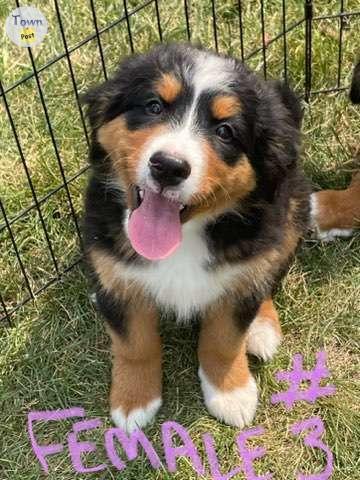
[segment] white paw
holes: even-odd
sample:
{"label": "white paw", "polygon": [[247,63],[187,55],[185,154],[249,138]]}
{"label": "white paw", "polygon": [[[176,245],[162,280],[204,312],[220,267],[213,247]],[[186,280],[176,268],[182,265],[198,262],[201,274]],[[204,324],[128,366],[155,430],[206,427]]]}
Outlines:
{"label": "white paw", "polygon": [[353,235],[353,229],[337,229],[323,230],[317,229],[316,233],[318,239],[324,242],[328,242],[333,241],[337,238],[341,237],[343,238],[347,238]]}
{"label": "white paw", "polygon": [[239,387],[231,391],[221,391],[210,383],[201,367],[199,369],[199,375],[205,403],[209,413],[225,423],[239,428],[243,428],[251,423],[255,415],[257,404],[257,387],[254,379],[251,375],[247,385],[243,387]]}
{"label": "white paw", "polygon": [[111,414],[113,421],[117,427],[119,427],[126,432],[130,433],[134,431],[142,428],[152,421],[161,406],[162,402],[161,398],[157,398],[149,403],[145,408],[138,408],[133,410],[126,415],[120,407],[111,411]]}
{"label": "white paw", "polygon": [[281,336],[275,329],[270,322],[260,317],[256,317],[250,326],[248,331],[247,344],[247,350],[249,353],[258,357],[265,361],[270,360],[275,354],[281,342]]}

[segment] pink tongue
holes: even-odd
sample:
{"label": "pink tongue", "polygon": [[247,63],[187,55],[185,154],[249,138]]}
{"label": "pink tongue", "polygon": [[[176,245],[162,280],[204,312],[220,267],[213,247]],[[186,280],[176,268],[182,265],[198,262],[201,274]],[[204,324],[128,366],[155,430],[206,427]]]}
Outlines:
{"label": "pink tongue", "polygon": [[140,206],[132,212],[129,220],[128,229],[129,237],[133,248],[142,256],[150,260],[157,260],[166,258],[178,247],[181,241],[181,228],[179,208],[181,204],[168,200],[160,194],[153,193],[152,191],[144,191],[144,197]]}

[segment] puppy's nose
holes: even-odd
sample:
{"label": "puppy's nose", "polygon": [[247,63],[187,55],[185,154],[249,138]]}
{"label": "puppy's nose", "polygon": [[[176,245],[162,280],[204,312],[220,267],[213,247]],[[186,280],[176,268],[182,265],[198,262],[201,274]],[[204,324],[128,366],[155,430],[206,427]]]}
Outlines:
{"label": "puppy's nose", "polygon": [[152,177],[159,183],[161,187],[176,186],[186,179],[190,175],[191,169],[190,165],[186,160],[176,157],[164,152],[160,151],[155,153],[150,157],[149,166]]}

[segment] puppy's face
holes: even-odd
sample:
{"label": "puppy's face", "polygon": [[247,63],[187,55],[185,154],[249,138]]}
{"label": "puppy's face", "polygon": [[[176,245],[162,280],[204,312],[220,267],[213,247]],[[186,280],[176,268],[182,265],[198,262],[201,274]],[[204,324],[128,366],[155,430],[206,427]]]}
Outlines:
{"label": "puppy's face", "polygon": [[[232,207],[246,197],[256,188],[259,169],[256,147],[257,120],[260,101],[256,78],[233,59],[221,57],[213,53],[186,46],[168,46],[159,48],[146,55],[132,58],[124,62],[114,78],[88,95],[90,106],[90,118],[98,141],[111,160],[112,175],[128,193],[128,204],[130,211],[136,211],[134,223],[140,211],[140,224],[146,222],[158,223],[159,218],[171,217],[171,221],[162,223],[155,237],[164,236],[168,232],[176,236],[173,223],[175,212],[182,224],[197,215],[211,216]],[[148,242],[153,240],[154,232],[137,225],[136,237],[146,237]]]}

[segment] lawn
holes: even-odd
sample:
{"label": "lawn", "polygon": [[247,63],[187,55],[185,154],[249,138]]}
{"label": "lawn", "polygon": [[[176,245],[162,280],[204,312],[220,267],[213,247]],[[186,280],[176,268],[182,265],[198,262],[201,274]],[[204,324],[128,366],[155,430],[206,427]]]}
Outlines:
{"label": "lawn", "polygon": [[[294,423],[318,415],[325,423],[324,441],[334,453],[333,480],[355,480],[359,478],[360,410],[359,346],[360,290],[360,239],[358,235],[349,240],[323,244],[307,238],[276,299],[284,333],[284,341],[274,360],[265,364],[251,358],[251,366],[262,393],[254,426],[261,425],[266,432],[249,445],[265,445],[268,454],[255,462],[257,474],[271,471],[275,480],[294,480],[299,470],[309,474],[321,471],[325,464],[324,455],[303,445],[304,435],[296,438],[289,430]],[[99,450],[84,460],[90,467],[104,462],[108,465],[102,473],[77,475],[79,479],[168,479],[183,480],[199,478],[186,458],[179,460],[176,473],[169,474],[165,468],[153,470],[143,454],[120,473],[107,461],[103,445],[103,434],[111,425],[108,415],[107,395],[110,378],[109,343],[102,323],[89,300],[84,264],[80,263],[12,316],[13,328],[0,324],[0,479],[43,479],[43,473],[32,451],[26,430],[27,413],[32,410],[51,410],[80,407],[85,409],[89,418],[101,418],[103,426],[80,437],[96,441]],[[161,325],[164,347],[164,405],[154,424],[144,431],[162,457],[161,424],[172,419],[185,427],[205,460],[202,435],[208,431],[213,436],[222,471],[227,473],[241,463],[235,442],[237,430],[221,424],[207,414],[202,402],[196,363],[197,326],[179,326],[168,320]],[[35,81],[33,77],[7,93],[6,97],[38,199],[50,196],[40,207],[60,273],[79,258],[79,244],[67,197],[63,188],[52,194],[61,184],[59,167]],[[338,94],[315,94],[305,107],[303,167],[316,188],[345,187],[359,158],[360,109],[350,105],[345,92]],[[75,210],[81,219],[82,198],[87,174],[76,175],[87,163],[87,142],[69,71],[68,60],[64,57],[39,74],[58,153],[64,168]],[[313,22],[313,90],[332,87],[349,83],[358,48],[355,39],[360,37],[360,17],[350,17],[345,21],[342,39],[342,70],[338,71],[339,22],[333,19]],[[304,355],[306,367],[312,368],[318,350],[327,351],[330,382],[338,388],[336,394],[319,400],[313,405],[301,401],[289,412],[281,405],[271,406],[270,396],[286,387],[275,380],[275,372],[290,368],[292,356],[299,351]],[[3,102],[0,97],[0,195],[10,221],[29,207],[33,200]],[[187,31],[183,2],[159,0],[160,33],[153,1],[129,18],[135,51],[144,51],[159,40],[187,40]],[[10,224],[31,286],[34,292],[53,279],[56,274],[36,209]],[[1,227],[0,293],[9,311],[28,294],[8,231]],[[90,1],[57,0],[69,49],[94,32]],[[71,53],[71,62],[79,94],[105,77],[95,37]],[[240,56],[239,18],[236,0],[216,0],[218,50]],[[4,90],[32,72],[28,51],[12,45],[1,29],[0,77]],[[64,52],[64,48],[53,2],[34,1],[48,19],[49,32],[43,44],[33,51],[37,69]],[[287,74],[292,86],[301,93],[304,85],[304,23],[287,34]],[[121,57],[131,52],[127,26],[123,21],[101,35],[101,42],[107,75],[111,74]],[[191,39],[215,47],[212,4],[210,0],[189,1]],[[245,58],[261,45],[260,1],[243,1],[243,13]],[[37,424],[35,432],[40,443],[65,442],[72,423],[68,422]],[[268,0],[264,2],[266,40],[272,40],[282,29],[282,1]],[[63,452],[49,458],[49,480],[71,480],[75,475],[67,448]],[[276,78],[284,76],[283,41],[279,39],[268,46],[266,53],[267,77]],[[98,0],[94,2],[99,30],[123,15],[123,2]],[[286,9],[287,27],[303,16],[302,1],[288,0]],[[314,2],[316,15],[338,13],[339,2]],[[264,75],[262,51],[248,58],[247,65]],[[2,26],[12,7],[5,0],[0,0],[0,22]],[[358,10],[358,0],[344,1],[346,11]],[[134,0],[126,2],[129,13],[145,1]],[[246,479],[241,473],[232,478]]]}

